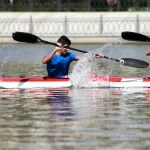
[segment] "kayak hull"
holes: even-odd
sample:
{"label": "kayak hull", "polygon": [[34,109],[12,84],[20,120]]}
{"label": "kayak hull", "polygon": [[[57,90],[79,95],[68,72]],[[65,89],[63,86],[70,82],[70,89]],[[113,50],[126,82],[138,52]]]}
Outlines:
{"label": "kayak hull", "polygon": [[52,78],[36,77],[31,77],[29,78],[1,78],[0,81],[0,87],[3,88],[19,88],[23,89],[32,88],[55,88],[66,87],[70,87],[73,85],[69,82],[69,78],[62,78],[64,79],[56,78]]}
{"label": "kayak hull", "polygon": [[[70,78],[56,78],[38,77],[32,77],[26,78],[22,77],[24,78],[0,78],[0,87],[3,88],[17,88],[21,89],[36,88],[56,88],[67,87],[71,87],[72,85],[69,79]],[[95,76],[97,77],[93,77],[90,79],[92,84],[93,84],[93,87],[110,88],[150,88],[150,77],[108,77],[110,78],[105,77],[101,77]],[[98,83],[103,83],[103,82],[107,84],[99,84]]]}

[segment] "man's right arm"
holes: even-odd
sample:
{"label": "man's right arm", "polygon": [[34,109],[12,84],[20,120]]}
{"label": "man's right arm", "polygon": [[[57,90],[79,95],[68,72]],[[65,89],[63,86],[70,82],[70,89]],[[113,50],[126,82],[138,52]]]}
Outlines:
{"label": "man's right arm", "polygon": [[42,59],[42,63],[44,64],[51,60],[54,54],[61,49],[62,44],[61,43],[57,43],[57,44],[59,47],[56,46],[53,51]]}
{"label": "man's right arm", "polygon": [[43,56],[42,63],[44,64],[51,60],[53,56],[58,50],[55,48],[51,53],[44,57]]}

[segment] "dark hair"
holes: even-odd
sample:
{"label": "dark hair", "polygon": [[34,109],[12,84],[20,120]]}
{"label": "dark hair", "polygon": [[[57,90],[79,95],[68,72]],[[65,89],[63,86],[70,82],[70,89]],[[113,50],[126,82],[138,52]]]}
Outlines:
{"label": "dark hair", "polygon": [[68,37],[67,39],[67,37],[63,35],[63,36],[60,37],[57,42],[62,44],[63,45],[67,44],[70,45],[71,45],[71,41],[70,41]]}

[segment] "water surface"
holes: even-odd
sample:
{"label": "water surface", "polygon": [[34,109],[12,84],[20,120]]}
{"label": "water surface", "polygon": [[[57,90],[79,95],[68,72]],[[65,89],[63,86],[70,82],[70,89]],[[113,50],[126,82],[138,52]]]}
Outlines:
{"label": "water surface", "polygon": [[0,144],[2,149],[20,149],[24,150],[29,149],[46,149],[44,150],[53,149],[83,149],[119,149],[130,149],[134,150],[139,149],[149,149],[150,131],[150,98],[149,89],[72,89],[64,88],[62,89],[46,89],[16,90],[1,89],[0,107]]}

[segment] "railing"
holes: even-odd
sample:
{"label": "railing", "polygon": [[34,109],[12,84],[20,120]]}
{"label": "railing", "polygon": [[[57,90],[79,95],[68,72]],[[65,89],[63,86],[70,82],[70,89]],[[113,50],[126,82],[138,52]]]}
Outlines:
{"label": "railing", "polygon": [[62,35],[68,35],[74,37],[84,37],[88,36],[93,37],[102,36],[100,37],[107,36],[119,36],[122,31],[133,31],[145,34],[150,35],[150,16],[145,17],[141,17],[138,14],[130,17],[123,16],[119,18],[120,17],[108,17],[101,15],[98,16],[100,17],[90,18],[70,18],[66,16],[61,18],[35,18],[31,16],[28,18],[6,18],[0,19],[0,36],[11,36],[11,34],[15,31],[19,31],[28,32],[39,35],[45,37],[54,37]]}
{"label": "railing", "polygon": [[111,10],[116,11],[135,11],[135,10],[139,11],[140,10],[145,11],[150,9],[150,1],[148,0],[0,0],[0,11],[107,11]]}

